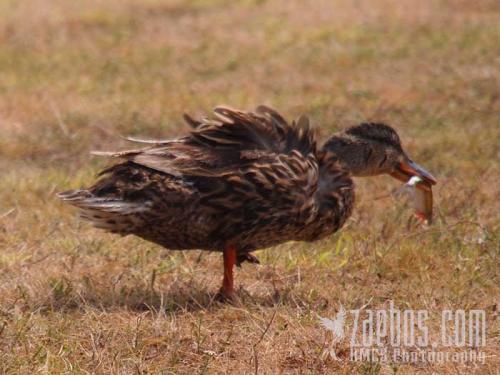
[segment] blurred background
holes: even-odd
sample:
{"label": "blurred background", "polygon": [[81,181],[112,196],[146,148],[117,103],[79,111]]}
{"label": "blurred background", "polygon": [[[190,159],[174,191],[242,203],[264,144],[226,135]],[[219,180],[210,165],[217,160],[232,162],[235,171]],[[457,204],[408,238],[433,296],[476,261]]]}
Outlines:
{"label": "blurred background", "polygon": [[[353,371],[363,365],[340,368],[334,363],[317,360],[315,338],[321,337],[311,310],[333,315],[339,300],[353,307],[374,297],[375,306],[389,298],[433,309],[449,306],[497,309],[498,269],[500,122],[500,1],[435,0],[236,1],[142,1],[122,0],[96,1],[0,0],[0,348],[0,369],[67,371],[69,364],[84,371],[150,369],[228,371],[235,368],[253,371],[252,347],[245,340],[261,334],[250,322],[267,320],[272,309],[278,309],[277,323],[291,327],[265,341],[260,364],[262,371],[314,370],[319,371]],[[390,178],[360,180],[356,211],[343,232],[318,244],[289,244],[262,252],[263,267],[244,267],[238,279],[254,297],[245,316],[228,308],[212,313],[208,303],[219,282],[220,262],[218,254],[177,253],[170,255],[157,246],[132,238],[118,238],[92,229],[55,200],[55,192],[90,184],[107,161],[89,156],[89,150],[114,150],[130,146],[120,136],[169,138],[186,133],[181,114],[204,115],[219,103],[250,110],[262,103],[274,107],[291,119],[305,112],[324,137],[341,128],[364,121],[385,121],[397,129],[409,154],[440,179],[436,191],[436,225],[424,231],[409,221],[412,205],[390,198],[376,199],[398,187]],[[217,358],[192,349],[193,328],[203,315],[209,322],[206,349],[214,350],[227,336],[222,316],[237,322],[244,328],[234,333],[236,355],[225,348]],[[160,301],[170,301],[166,312],[185,315],[141,328],[136,315],[159,309]],[[136,331],[165,344],[130,346]],[[102,330],[112,334],[103,345],[93,341]],[[439,371],[456,373],[455,368],[443,366]],[[161,360],[150,355],[149,349],[161,353]],[[168,336],[176,325],[176,336]]]}

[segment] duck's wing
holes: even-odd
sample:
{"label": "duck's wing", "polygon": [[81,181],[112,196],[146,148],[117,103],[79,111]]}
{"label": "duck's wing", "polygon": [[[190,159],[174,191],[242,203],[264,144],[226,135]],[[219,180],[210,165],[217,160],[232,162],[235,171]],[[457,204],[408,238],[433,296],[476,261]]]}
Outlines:
{"label": "duck's wing", "polygon": [[199,192],[200,202],[208,210],[219,212],[245,211],[247,216],[252,216],[253,225],[257,225],[254,221],[264,218],[273,220],[279,217],[285,222],[287,217],[292,221],[307,221],[314,209],[314,195],[318,181],[318,163],[316,153],[316,143],[314,133],[305,117],[289,124],[277,111],[260,105],[255,112],[245,112],[225,107],[216,107],[213,119],[202,119],[188,136],[174,141],[154,145],[141,150],[132,150],[111,155],[179,178],[190,184]]}
{"label": "duck's wing", "polygon": [[225,238],[244,249],[251,249],[265,247],[287,240],[296,239],[299,229],[315,219],[317,211],[315,196],[319,174],[315,138],[306,118],[304,117],[290,124],[274,110],[261,106],[254,112],[244,112],[225,107],[215,108],[216,120],[199,124],[186,141],[186,145],[202,150],[211,162],[210,170],[218,178],[194,178],[201,192],[200,204],[224,215],[217,228],[212,235],[216,237]]}
{"label": "duck's wing", "polygon": [[284,157],[288,156],[307,167],[305,160],[316,155],[316,144],[314,133],[310,127],[307,119],[303,116],[297,121],[290,124],[273,109],[260,105],[255,112],[245,112],[221,106],[214,109],[214,119],[193,120],[190,116],[188,121],[194,128],[187,137],[176,140],[147,141],[151,146],[145,148],[118,152],[96,152],[92,154],[114,157],[127,160],[146,167],[178,177],[185,176],[220,176],[238,169],[247,167],[257,162],[264,163],[273,163],[279,156]]}
{"label": "duck's wing", "polygon": [[259,106],[255,112],[245,112],[227,107],[220,106],[214,109],[215,120],[206,120],[200,122],[190,136],[190,142],[220,150],[231,150],[240,151],[257,150],[282,154],[288,154],[294,150],[304,155],[315,152],[316,144],[313,130],[310,128],[308,119],[304,116],[289,124],[277,111],[265,106]]}

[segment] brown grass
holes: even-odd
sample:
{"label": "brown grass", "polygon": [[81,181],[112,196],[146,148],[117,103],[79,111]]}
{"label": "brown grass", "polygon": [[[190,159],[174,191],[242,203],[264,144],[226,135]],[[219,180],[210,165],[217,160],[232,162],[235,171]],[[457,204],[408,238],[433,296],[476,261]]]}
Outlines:
{"label": "brown grass", "polygon": [[[500,106],[500,7],[496,0],[468,1],[373,0],[369,1],[204,1],[16,1],[0,0],[0,364],[1,373],[313,373],[412,374],[499,373],[498,305]],[[221,255],[169,251],[135,238],[119,238],[93,229],[55,199],[55,192],[90,184],[103,161],[89,157],[88,150],[125,147],[119,135],[170,137],[187,130],[180,120],[183,111],[200,114],[221,103],[248,109],[265,102],[291,117],[307,112],[325,136],[340,127],[364,120],[385,121],[397,127],[411,155],[439,177],[436,194],[436,223],[428,229],[409,221],[411,206],[393,198],[375,199],[398,186],[388,178],[359,180],[356,212],[342,231],[327,240],[311,244],[289,243],[259,252],[260,266],[246,265],[236,273],[243,305],[238,307],[212,302],[221,278]],[[383,308],[392,299],[398,308],[429,309],[431,331],[439,335],[439,315],[442,309],[486,309],[488,329],[486,364],[444,364],[353,363],[346,360],[347,343],[335,347],[342,363],[321,355],[331,339],[318,323],[317,316],[334,316],[341,303],[347,308]]]}

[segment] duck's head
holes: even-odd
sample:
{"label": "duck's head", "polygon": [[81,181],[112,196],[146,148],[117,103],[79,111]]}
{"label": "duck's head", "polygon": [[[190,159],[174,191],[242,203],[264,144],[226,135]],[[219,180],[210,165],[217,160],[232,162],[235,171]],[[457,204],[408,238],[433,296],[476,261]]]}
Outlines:
{"label": "duck's head", "polygon": [[333,136],[324,144],[323,149],[326,155],[338,160],[354,176],[371,176],[383,174],[388,174],[397,179],[406,183],[414,176],[418,177],[424,182],[417,185],[420,190],[429,190],[437,181],[429,172],[410,158],[403,149],[397,132],[390,126],[379,123],[365,123],[348,128],[342,132]]}

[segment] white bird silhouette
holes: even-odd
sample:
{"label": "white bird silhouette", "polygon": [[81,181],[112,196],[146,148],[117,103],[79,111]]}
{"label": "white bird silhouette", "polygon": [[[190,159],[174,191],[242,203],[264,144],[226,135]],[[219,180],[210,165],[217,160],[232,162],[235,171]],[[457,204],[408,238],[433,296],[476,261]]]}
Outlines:
{"label": "white bird silhouette", "polygon": [[345,337],[344,330],[346,315],[346,311],[341,303],[340,307],[334,319],[324,318],[318,315],[319,320],[321,324],[326,329],[332,332],[334,338],[334,342],[340,341]]}

